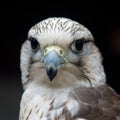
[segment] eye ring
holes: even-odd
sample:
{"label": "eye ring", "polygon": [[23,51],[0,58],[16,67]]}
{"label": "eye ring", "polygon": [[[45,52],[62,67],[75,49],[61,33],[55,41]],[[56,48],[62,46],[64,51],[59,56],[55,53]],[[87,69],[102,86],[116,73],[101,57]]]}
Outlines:
{"label": "eye ring", "polygon": [[31,47],[33,51],[37,51],[39,47],[40,47],[38,42],[36,38],[30,37],[29,40],[31,44]]}
{"label": "eye ring", "polygon": [[79,39],[79,40],[74,41],[71,46],[71,50],[75,53],[77,54],[83,49],[84,41],[83,39]]}

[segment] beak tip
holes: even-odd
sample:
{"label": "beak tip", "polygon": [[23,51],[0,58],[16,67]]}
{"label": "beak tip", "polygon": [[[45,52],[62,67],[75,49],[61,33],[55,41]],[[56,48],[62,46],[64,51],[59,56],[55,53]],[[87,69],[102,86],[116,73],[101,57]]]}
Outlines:
{"label": "beak tip", "polygon": [[47,74],[49,78],[50,81],[52,81],[56,75],[57,74],[57,70],[53,68],[51,68],[47,70]]}
{"label": "beak tip", "polygon": [[50,82],[52,82],[54,78],[49,77]]}

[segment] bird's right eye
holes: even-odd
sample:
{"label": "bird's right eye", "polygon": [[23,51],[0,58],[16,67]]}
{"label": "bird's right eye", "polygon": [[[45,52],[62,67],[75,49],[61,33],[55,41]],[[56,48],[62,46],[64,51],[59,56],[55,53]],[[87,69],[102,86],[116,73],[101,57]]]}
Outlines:
{"label": "bird's right eye", "polygon": [[31,47],[33,51],[39,50],[37,49],[40,47],[38,41],[36,40],[37,39],[32,37],[30,38],[29,39],[31,43]]}

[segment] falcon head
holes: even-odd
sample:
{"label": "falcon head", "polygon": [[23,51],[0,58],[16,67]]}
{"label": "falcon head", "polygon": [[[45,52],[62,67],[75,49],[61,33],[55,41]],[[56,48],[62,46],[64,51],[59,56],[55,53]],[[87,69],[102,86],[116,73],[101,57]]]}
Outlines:
{"label": "falcon head", "polygon": [[105,75],[104,70],[102,64],[102,58],[98,48],[97,47],[94,42],[94,39],[90,31],[85,27],[77,22],[70,19],[64,18],[49,18],[47,19],[42,21],[33,26],[29,31],[27,40],[23,43],[21,51],[21,61],[20,65],[22,74],[22,81],[24,88],[34,85],[43,86],[48,86],[54,88],[64,88],[76,86],[86,87],[97,86],[105,84]]}

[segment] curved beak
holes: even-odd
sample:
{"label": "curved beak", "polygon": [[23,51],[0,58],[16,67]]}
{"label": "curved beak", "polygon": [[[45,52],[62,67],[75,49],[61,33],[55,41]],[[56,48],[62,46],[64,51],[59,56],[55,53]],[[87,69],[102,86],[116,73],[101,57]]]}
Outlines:
{"label": "curved beak", "polygon": [[57,75],[57,71],[60,66],[65,63],[65,59],[64,61],[63,56],[61,56],[61,52],[59,52],[64,50],[60,49],[60,46],[58,51],[58,47],[50,47],[46,49],[48,50],[47,51],[44,56],[44,63],[47,73],[48,76],[50,81],[52,81],[55,77]]}

